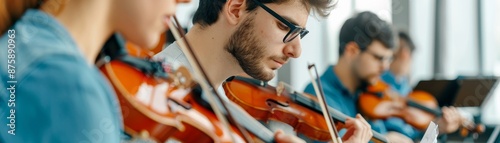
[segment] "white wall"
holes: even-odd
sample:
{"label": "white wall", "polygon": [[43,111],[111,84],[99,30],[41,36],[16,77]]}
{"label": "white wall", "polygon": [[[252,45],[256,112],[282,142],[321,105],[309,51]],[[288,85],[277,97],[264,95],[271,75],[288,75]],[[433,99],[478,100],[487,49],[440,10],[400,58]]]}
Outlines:
{"label": "white wall", "polygon": [[412,68],[411,79],[412,85],[416,84],[419,80],[424,79],[431,79],[433,75],[433,69],[434,39],[434,27],[435,9],[434,11],[435,4],[435,0],[417,0],[419,1],[411,0],[410,3],[410,24],[409,33],[416,46],[416,50],[413,57],[413,63]]}
{"label": "white wall", "polygon": [[189,3],[187,3],[179,4],[176,11],[176,15],[179,21],[179,22],[182,26],[183,27],[188,27],[188,28],[192,27],[192,21],[191,23],[194,14],[197,8],[198,8],[199,0],[193,0]]}
{"label": "white wall", "polygon": [[[478,62],[478,52],[477,9],[477,0],[461,0],[459,3],[454,0],[445,0],[443,4],[442,26],[440,30],[441,32],[442,52],[439,58],[443,59],[442,67],[443,71],[442,76],[448,79],[453,79],[460,75],[479,75]],[[435,16],[434,12],[435,0],[419,0],[417,1],[410,1],[410,33],[416,45],[417,49],[415,54],[412,75],[412,83],[415,84],[420,80],[430,79],[433,77],[434,51],[434,20]],[[483,31],[482,35],[483,39],[483,57],[484,65],[483,69],[486,75],[492,75],[496,72],[500,76],[500,52],[499,25],[500,17],[497,9],[500,8],[498,0],[483,0],[482,9],[483,19],[482,20]]]}
{"label": "white wall", "polygon": [[444,43],[444,50],[442,54],[443,58],[444,66],[443,72],[445,77],[453,79],[460,75],[476,75],[479,73],[478,64],[478,48],[477,15],[477,0],[462,0],[459,2],[452,0],[445,0],[444,5],[445,13],[443,17],[443,37],[441,37]]}
{"label": "white wall", "polygon": [[482,23],[483,31],[482,35],[483,41],[482,40],[484,50],[483,52],[484,56],[482,58],[485,63],[483,69],[486,75],[490,75],[494,74],[495,70],[495,64],[500,64],[500,39],[499,35],[500,31],[496,32],[494,31],[500,27],[500,15],[497,14],[500,12],[497,8],[500,8],[500,2],[493,0],[485,0],[482,4],[482,9],[481,9],[483,16]]}
{"label": "white wall", "polygon": [[390,23],[392,23],[392,0],[355,0],[355,5],[354,9],[356,12],[369,11],[370,11],[378,15],[381,19],[386,21]]}
{"label": "white wall", "polygon": [[498,14],[499,11],[495,9],[500,7],[497,6],[498,1],[492,0],[486,0],[488,1],[483,1],[481,10],[483,15],[482,23],[483,31],[482,35],[483,39],[482,44],[483,42],[484,52],[483,50],[484,57],[482,57],[484,62],[484,66],[483,71],[484,69],[485,74],[490,75],[494,74],[495,70],[495,64],[500,64],[500,60],[498,60],[500,56],[500,44],[494,39],[498,39],[498,31],[496,34],[495,31],[500,23],[499,21],[500,17]]}
{"label": "white wall", "polygon": [[[496,43],[495,47],[496,51],[495,52],[497,53],[496,56],[497,61],[495,65],[495,75],[500,76],[500,45],[500,20],[499,15],[495,15],[496,23],[496,30],[495,34],[496,38],[494,38],[497,43]],[[500,2],[497,1],[496,5],[497,7],[495,8],[500,8]],[[497,12],[498,14],[498,9]]]}

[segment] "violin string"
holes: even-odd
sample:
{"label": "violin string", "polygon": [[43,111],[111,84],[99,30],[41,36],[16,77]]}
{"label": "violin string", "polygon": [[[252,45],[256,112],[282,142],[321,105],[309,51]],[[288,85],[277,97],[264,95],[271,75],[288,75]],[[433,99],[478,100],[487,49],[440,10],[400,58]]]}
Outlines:
{"label": "violin string", "polygon": [[[200,81],[200,85],[204,91],[206,91],[207,96],[209,100],[211,106],[219,120],[220,120],[226,129],[230,132],[230,127],[228,122],[222,113],[221,109],[217,106],[215,98],[213,96],[215,95],[218,99],[225,110],[229,119],[233,122],[239,131],[243,134],[244,138],[247,142],[251,142],[251,138],[247,131],[236,121],[228,109],[223,100],[215,89],[213,85],[211,84],[210,80],[199,63],[198,59],[196,57],[193,52],[191,47],[181,28],[176,16],[172,16],[173,20],[169,25],[176,40],[178,45],[185,54],[189,62],[193,65],[193,69],[200,79],[205,79]],[[235,139],[233,135],[229,135],[234,143]]]}
{"label": "violin string", "polygon": [[[309,71],[309,74],[311,78],[311,82],[314,88],[317,95],[318,100],[323,112],[323,115],[328,126],[332,139],[333,142],[336,143],[342,143],[342,141],[339,135],[333,120],[331,117],[332,117],[328,111],[327,105],[325,99],[324,93],[320,83],[318,74],[314,64],[310,64],[308,67]],[[316,80],[310,70],[313,68],[314,68],[316,76]]]}

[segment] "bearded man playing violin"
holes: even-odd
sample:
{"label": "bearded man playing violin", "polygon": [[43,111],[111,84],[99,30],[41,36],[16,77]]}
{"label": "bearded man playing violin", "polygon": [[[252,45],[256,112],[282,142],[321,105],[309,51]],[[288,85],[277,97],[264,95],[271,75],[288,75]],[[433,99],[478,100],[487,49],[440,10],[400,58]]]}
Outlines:
{"label": "bearded man playing violin", "polygon": [[[307,35],[308,31],[304,28],[310,12],[314,10],[319,16],[327,16],[332,6],[330,0],[228,0],[201,0],[193,19],[194,26],[186,35],[196,57],[198,57],[202,68],[205,69],[208,77],[219,90],[219,94],[223,94],[221,85],[228,77],[237,75],[241,73],[245,73],[256,79],[267,81],[271,80],[275,75],[275,70],[277,70],[291,58],[298,58],[301,53],[300,39]],[[346,142],[367,142],[372,136],[370,127],[363,118],[351,118],[346,122],[353,134],[348,135],[344,137]],[[181,51],[177,43],[173,43],[161,52],[157,54],[154,58],[173,64],[174,68],[181,65],[190,68],[190,65],[186,59],[186,55]],[[275,139],[279,142],[304,142],[300,139],[292,135],[287,135],[281,130],[275,131]]]}
{"label": "bearded man playing violin", "polygon": [[[381,75],[388,67],[392,59],[393,51],[396,46],[395,33],[392,27],[373,13],[369,12],[363,12],[347,20],[342,27],[339,37],[339,59],[337,65],[331,66],[324,72],[320,79],[324,85],[324,91],[327,102],[330,106],[352,117],[359,116],[358,99],[361,92],[369,85],[375,83],[379,80]],[[369,120],[373,129],[385,135],[389,142],[395,142],[399,143],[414,142],[410,138],[398,132],[393,131],[388,132],[383,120]],[[455,130],[457,128],[447,129],[444,128],[455,126],[457,117],[454,111],[447,109],[443,111],[443,117],[438,119],[440,131]],[[303,92],[315,94],[312,84],[308,84]],[[391,110],[392,105],[388,105],[387,111]]]}

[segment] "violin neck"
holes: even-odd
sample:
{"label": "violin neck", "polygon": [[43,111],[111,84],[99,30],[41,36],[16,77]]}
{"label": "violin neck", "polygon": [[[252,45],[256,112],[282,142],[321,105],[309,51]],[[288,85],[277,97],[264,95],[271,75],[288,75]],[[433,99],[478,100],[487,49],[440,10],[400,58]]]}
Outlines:
{"label": "violin neck", "polygon": [[226,102],[227,109],[234,115],[235,120],[237,120],[242,123],[241,125],[251,133],[264,142],[269,143],[273,143],[275,142],[274,138],[274,134],[259,122],[253,118],[244,111],[240,110],[241,108],[235,106],[235,104],[231,104],[230,102]]}
{"label": "violin neck", "polygon": [[[228,108],[227,108],[233,116],[235,120],[237,120],[242,123],[242,127],[246,129],[251,133],[264,142],[268,143],[275,142],[274,139],[274,134],[264,126],[248,114],[244,114],[247,113],[234,105],[236,104],[234,104],[225,100],[222,100]],[[203,95],[201,87],[197,86],[197,87],[193,88],[193,91],[195,96],[193,96],[194,101],[213,112],[213,110],[210,105],[210,104],[207,100],[207,99],[202,97]],[[221,112],[226,116],[229,116],[224,108],[221,108]],[[215,103],[216,105],[217,106],[222,106],[218,99]]]}
{"label": "violin neck", "polygon": [[247,83],[249,83],[256,86],[266,87],[268,85],[267,82],[266,82],[259,80],[251,78],[248,78],[240,76],[231,76],[233,77],[229,77],[229,78],[225,80],[227,81],[238,80],[243,81]]}
{"label": "violin neck", "polygon": [[433,109],[420,104],[416,102],[411,100],[407,100],[407,104],[408,106],[423,110],[424,111],[434,115],[437,117],[441,117],[442,116],[442,112],[441,111],[437,109]]}

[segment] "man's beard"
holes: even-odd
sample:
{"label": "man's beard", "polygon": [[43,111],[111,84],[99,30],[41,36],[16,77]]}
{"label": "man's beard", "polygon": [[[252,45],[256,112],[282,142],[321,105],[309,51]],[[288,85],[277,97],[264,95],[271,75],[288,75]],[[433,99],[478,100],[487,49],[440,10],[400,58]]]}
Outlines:
{"label": "man's beard", "polygon": [[257,37],[253,32],[254,25],[253,20],[255,16],[251,16],[246,18],[243,22],[238,28],[231,36],[228,42],[225,46],[225,50],[231,54],[238,62],[243,71],[247,74],[256,79],[267,81],[271,80],[275,76],[273,72],[266,72],[264,68],[263,64],[259,63],[265,58],[264,51],[265,53],[265,47],[261,45]]}
{"label": "man's beard", "polygon": [[362,70],[361,67],[355,65],[359,65],[359,60],[361,59],[357,59],[351,67],[352,70],[355,78],[357,78],[354,80],[357,80],[359,84],[356,88],[358,89],[365,90],[366,90],[367,87],[372,85],[373,83],[370,81],[373,76],[374,78],[374,75],[370,75],[362,76],[361,71]]}

